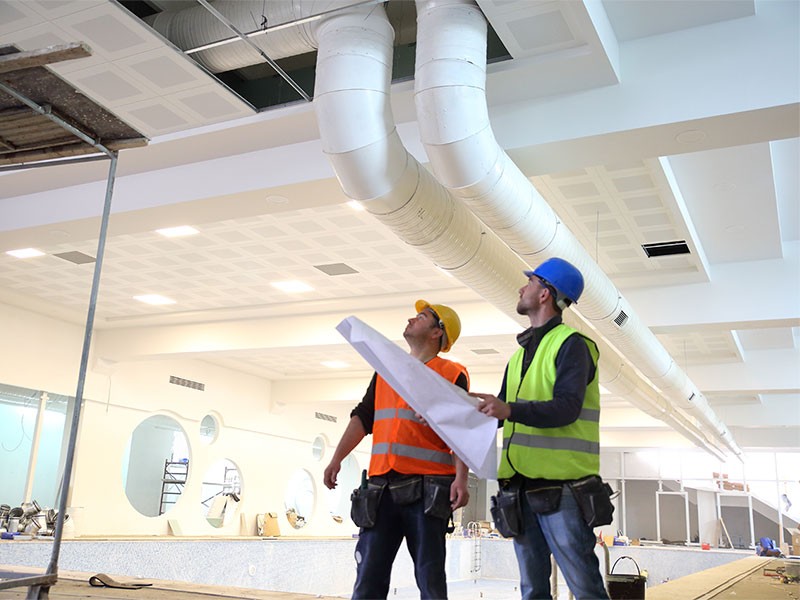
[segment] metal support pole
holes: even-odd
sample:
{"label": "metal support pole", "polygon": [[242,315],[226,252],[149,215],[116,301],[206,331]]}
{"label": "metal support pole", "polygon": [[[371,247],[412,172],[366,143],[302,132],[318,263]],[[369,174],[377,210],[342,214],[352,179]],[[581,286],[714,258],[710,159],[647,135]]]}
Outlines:
{"label": "metal support pole", "polygon": [[662,489],[662,483],[659,479],[659,489],[655,495],[656,520],[657,534],[657,541],[661,541],[662,537],[661,536],[660,513],[660,493]]}
{"label": "metal support pole", "polygon": [[625,467],[625,455],[624,451],[621,455],[621,496],[620,494],[622,509],[622,529],[623,535],[627,536],[627,503],[626,490]]}
{"label": "metal support pole", "polygon": [[77,385],[77,389],[63,472],[51,558],[45,574],[18,578],[0,580],[0,589],[28,586],[29,590],[25,600],[46,600],[49,596],[49,588],[57,582],[57,569],[66,507],[73,464],[86,374],[97,298],[106,239],[118,157],[118,152],[110,150],[78,129],[51,112],[50,106],[42,106],[1,82],[0,89],[38,113],[44,116],[83,141],[100,151],[111,159],[99,236],[97,253],[85,329],[83,348]]}
{"label": "metal support pole", "polygon": [[86,373],[88,368],[88,364],[95,313],[106,239],[117,164],[117,153],[112,151],[103,212],[101,222],[95,265],[84,336],[83,346],[72,421],[69,436],[69,442],[64,467],[63,481],[59,499],[57,520],[55,530],[55,538],[50,562],[47,573],[57,573],[57,565],[63,531],[64,518],[69,492],[82,404]]}
{"label": "metal support pole", "polygon": [[41,392],[40,397],[32,441],[26,483],[23,498],[23,503],[31,502],[32,496],[32,492],[35,476],[35,471],[37,460],[42,428],[46,410],[46,404],[49,397],[46,392]]}
{"label": "metal support pole", "polygon": [[687,546],[691,541],[690,532],[690,519],[689,498],[688,493],[684,491],[682,493],[684,497],[685,507],[686,532],[686,542]]}
{"label": "metal support pole", "polygon": [[[781,503],[782,499],[781,496],[780,481],[778,467],[777,453],[773,453],[773,457],[775,468],[776,496],[776,502],[778,517],[778,527],[779,525],[778,539],[779,547],[785,544],[783,515],[783,511]],[[797,554],[798,550],[794,548],[794,553]]]}

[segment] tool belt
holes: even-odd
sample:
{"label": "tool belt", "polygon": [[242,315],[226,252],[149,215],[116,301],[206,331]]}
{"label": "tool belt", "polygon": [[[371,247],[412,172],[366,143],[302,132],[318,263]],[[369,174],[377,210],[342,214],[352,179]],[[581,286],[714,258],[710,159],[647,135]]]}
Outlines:
{"label": "tool belt", "polygon": [[402,507],[424,499],[423,511],[426,516],[447,520],[451,516],[450,489],[455,476],[407,475],[393,473],[386,476],[371,477],[365,484],[351,492],[351,518],[357,526],[367,528],[374,527],[377,517],[378,507],[383,494],[387,489],[394,504]]}
{"label": "tool belt", "polygon": [[522,532],[522,507],[521,503],[524,499],[532,513],[545,515],[557,511],[560,505],[564,485],[568,486],[576,500],[583,518],[589,527],[594,527],[611,523],[614,507],[610,499],[612,492],[610,486],[599,477],[594,475],[573,481],[555,481],[533,480],[519,476],[499,482],[500,486],[497,494],[491,498],[491,513],[497,530],[505,537],[515,537]]}
{"label": "tool belt", "polygon": [[615,508],[611,500],[613,492],[609,484],[605,482],[598,476],[590,476],[568,483],[579,507],[584,520],[589,527],[593,528],[598,526],[611,524]]}

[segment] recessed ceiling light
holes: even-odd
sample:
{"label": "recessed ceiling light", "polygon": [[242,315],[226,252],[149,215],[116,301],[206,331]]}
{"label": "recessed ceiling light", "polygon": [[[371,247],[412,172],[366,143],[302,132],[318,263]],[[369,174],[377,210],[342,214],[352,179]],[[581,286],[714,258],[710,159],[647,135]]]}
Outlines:
{"label": "recessed ceiling light", "polygon": [[167,228],[157,229],[156,232],[166,237],[179,237],[197,234],[200,231],[190,226],[185,225],[172,227]]}
{"label": "recessed ceiling light", "polygon": [[287,281],[279,281],[270,283],[272,286],[286,293],[296,293],[312,291],[315,289],[303,282],[296,280],[291,280]]}
{"label": "recessed ceiling light", "polygon": [[347,202],[348,206],[357,211],[363,211],[366,209],[365,208],[362,203],[356,200],[351,200]]}
{"label": "recessed ceiling light", "polygon": [[166,297],[156,294],[147,294],[143,295],[134,296],[134,299],[147,304],[156,305],[160,305],[175,304],[176,301]]}
{"label": "recessed ceiling light", "polygon": [[6,254],[13,256],[17,258],[28,258],[40,256],[43,256],[45,253],[34,248],[24,248],[15,250],[7,251]]}
{"label": "recessed ceiling light", "polygon": [[679,133],[675,138],[679,143],[686,144],[693,144],[701,142],[706,139],[707,135],[704,131],[700,130],[687,130]]}
{"label": "recessed ceiling light", "polygon": [[349,367],[349,363],[343,361],[337,360],[330,361],[325,361],[321,362],[321,365],[331,369],[341,369]]}

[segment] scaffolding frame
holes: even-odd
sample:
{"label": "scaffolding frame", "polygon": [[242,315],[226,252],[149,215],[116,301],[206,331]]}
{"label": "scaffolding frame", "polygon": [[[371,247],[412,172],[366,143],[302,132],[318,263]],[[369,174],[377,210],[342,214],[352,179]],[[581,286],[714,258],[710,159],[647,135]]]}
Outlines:
{"label": "scaffolding frame", "polygon": [[[110,160],[91,289],[84,334],[75,401],[69,432],[58,503],[53,545],[48,565],[44,574],[32,575],[10,570],[1,572],[0,590],[18,587],[28,587],[27,600],[49,600],[49,589],[58,581],[58,564],[73,466],[83,398],[99,286],[118,159],[118,151],[109,148],[53,113],[51,107],[39,104],[0,80],[0,90],[28,107],[36,113],[48,119],[90,146]],[[59,47],[57,57],[52,49],[3,57],[4,59],[13,58],[21,69],[90,55],[89,49],[83,44],[71,44],[66,47]],[[73,161],[87,161],[86,157],[77,159],[66,159],[48,163],[61,165]],[[4,66],[13,61],[5,59]],[[17,168],[31,168],[30,164]]]}

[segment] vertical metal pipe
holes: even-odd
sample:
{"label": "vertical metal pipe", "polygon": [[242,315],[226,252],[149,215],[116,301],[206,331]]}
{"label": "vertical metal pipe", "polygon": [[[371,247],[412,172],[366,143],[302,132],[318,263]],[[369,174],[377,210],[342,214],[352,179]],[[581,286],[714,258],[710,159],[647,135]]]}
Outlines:
{"label": "vertical metal pipe", "polygon": [[688,492],[684,491],[682,494],[684,498],[685,504],[686,533],[686,542],[687,546],[691,541],[690,532],[690,518],[689,497]]}
{"label": "vertical metal pipe", "polygon": [[23,503],[27,503],[31,501],[32,497],[32,490],[34,482],[39,445],[46,408],[46,403],[49,395],[45,392],[41,392],[33,435],[25,488],[23,498]]}
{"label": "vertical metal pipe", "polygon": [[625,466],[625,457],[626,453],[622,452],[621,455],[621,495],[622,517],[622,529],[623,535],[627,536],[627,504],[626,489]]}
{"label": "vertical metal pipe", "polygon": [[661,539],[660,510],[660,494],[662,487],[662,483],[659,479],[659,491],[656,492],[655,496],[656,514],[657,540],[660,541]]}
{"label": "vertical metal pipe", "polygon": [[82,404],[95,312],[108,227],[118,156],[118,152],[114,151],[109,153],[111,157],[105,199],[101,221],[96,258],[85,329],[83,346],[72,420],[69,435],[69,441],[65,460],[62,484],[58,504],[58,509],[54,540],[50,562],[47,569],[46,574],[56,574],[63,531],[65,513],[69,492]]}
{"label": "vertical metal pipe", "polygon": [[[777,453],[773,453],[773,459],[775,467],[776,497],[776,502],[778,517],[779,533],[778,538],[779,546],[781,546],[785,543],[783,517],[783,512],[781,504],[781,498],[780,481],[779,477]],[[797,554],[798,550],[794,548],[794,553]]]}

